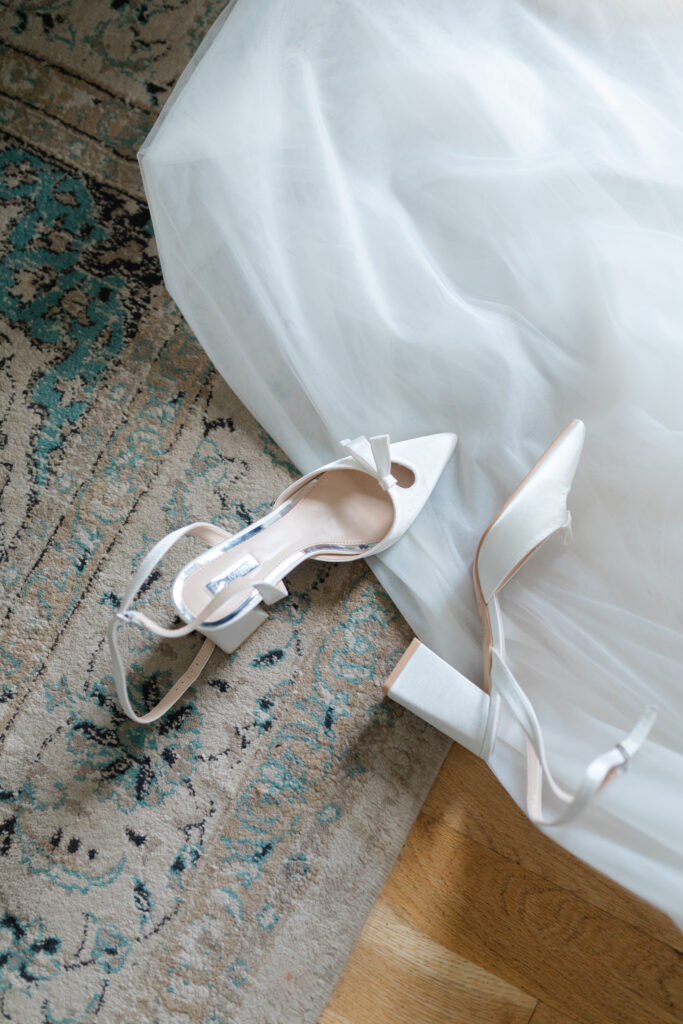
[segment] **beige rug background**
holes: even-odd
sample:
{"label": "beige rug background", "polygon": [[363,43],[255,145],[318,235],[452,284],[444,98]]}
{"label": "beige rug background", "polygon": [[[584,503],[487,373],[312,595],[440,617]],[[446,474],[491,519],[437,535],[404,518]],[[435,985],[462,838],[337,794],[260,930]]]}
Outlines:
{"label": "beige rug background", "polygon": [[[0,666],[0,1012],[11,1022],[189,1022],[257,1024],[316,1021],[446,750],[446,740],[381,697],[380,685],[411,635],[364,563],[340,567],[307,564],[290,577],[291,598],[274,607],[270,620],[232,657],[215,652],[200,682],[160,725],[144,729],[122,717],[114,700],[103,631],[132,570],[158,536],[192,519],[209,519],[236,530],[260,515],[296,472],[209,365],[163,287],[135,156],[164,99],[222,5],[198,0],[137,3],[122,0],[30,2],[0,6],[0,360],[3,375],[0,396]],[[140,632],[127,631],[140,697],[149,702],[191,658],[194,641],[156,647]],[[143,592],[140,601],[160,610],[179,554]]]}

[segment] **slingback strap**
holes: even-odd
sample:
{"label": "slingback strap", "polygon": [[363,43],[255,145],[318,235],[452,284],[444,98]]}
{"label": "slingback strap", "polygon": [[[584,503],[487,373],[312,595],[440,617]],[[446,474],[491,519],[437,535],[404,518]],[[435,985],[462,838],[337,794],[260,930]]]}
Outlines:
{"label": "slingback strap", "polygon": [[[498,695],[505,702],[525,733],[527,750],[527,781],[526,798],[527,814],[535,824],[546,827],[564,825],[575,819],[585,808],[596,793],[613,778],[625,771],[629,761],[646,739],[656,719],[657,709],[652,706],[647,706],[630,732],[609,750],[590,762],[575,793],[571,794],[558,785],[549,768],[540,724],[531,703],[498,651],[494,648],[492,652],[492,683]],[[566,807],[552,818],[545,817],[542,810],[544,782]]]}
{"label": "slingback strap", "polygon": [[[187,525],[171,532],[154,545],[140,565],[123,598],[119,609],[110,621],[107,632],[117,696],[124,713],[138,724],[151,724],[172,708],[195,681],[207,663],[216,644],[208,637],[188,668],[156,705],[144,715],[138,715],[133,708],[129,697],[127,675],[117,644],[116,633],[119,626],[125,623],[133,623],[159,636],[173,639],[187,635],[210,620],[211,615],[219,609],[226,599],[222,591],[218,591],[198,616],[183,626],[172,628],[162,626],[146,614],[130,610],[130,606],[137,593],[167,552],[184,536],[193,535],[214,546],[231,536],[228,532],[210,523],[199,522]],[[272,604],[288,594],[283,583],[272,584],[257,581],[252,583],[246,583],[231,595],[256,590],[265,604]]]}

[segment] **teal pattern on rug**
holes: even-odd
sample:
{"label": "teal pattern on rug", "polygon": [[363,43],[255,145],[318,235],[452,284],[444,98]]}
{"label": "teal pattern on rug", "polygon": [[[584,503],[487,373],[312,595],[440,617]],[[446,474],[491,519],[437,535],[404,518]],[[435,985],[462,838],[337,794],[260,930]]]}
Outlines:
{"label": "teal pattern on rug", "polygon": [[[204,745],[201,700],[191,694],[153,729],[125,719],[115,701],[110,673],[52,674],[48,648],[40,665],[20,655],[17,640],[2,643],[10,683],[5,690],[6,705],[34,700],[37,684],[49,727],[33,761],[35,774],[20,778],[12,768],[1,779],[0,855],[65,897],[85,897],[77,943],[46,918],[5,911],[0,932],[0,1001],[8,1020],[32,1020],[39,1008],[46,1021],[73,1024],[98,1018],[114,976],[122,971],[139,942],[162,929],[176,916],[205,852],[204,841],[217,804],[210,798],[193,802],[195,776],[211,757],[231,764],[254,742],[264,747],[256,773],[234,798],[234,826],[218,839],[222,902],[214,909],[227,945],[216,961],[235,990],[246,986],[253,964],[249,951],[233,956],[229,941],[249,923],[270,939],[281,923],[283,913],[268,896],[267,873],[273,860],[294,886],[306,885],[314,858],[306,848],[295,850],[302,815],[332,770],[349,777],[366,771],[358,751],[349,752],[340,724],[351,715],[355,691],[372,680],[387,626],[398,618],[366,571],[348,593],[336,625],[322,637],[302,693],[292,683],[312,607],[311,592],[324,585],[330,568],[321,566],[309,573],[309,587],[272,611],[280,628],[275,646],[264,636],[250,656],[249,669],[258,684],[246,717],[235,724],[230,746],[217,753]],[[35,354],[23,398],[30,423],[24,529],[39,530],[53,561],[47,571],[41,558],[26,574],[12,556],[23,551],[7,537],[4,581],[57,636],[88,598],[92,566],[146,489],[163,451],[162,433],[173,429],[197,394],[150,386],[131,430],[125,408],[135,396],[118,390],[116,370],[134,333],[141,295],[160,282],[156,262],[145,255],[150,225],[143,206],[121,198],[97,183],[72,174],[35,153],[9,145],[2,151],[3,197],[13,211],[1,262],[4,319]],[[206,417],[161,510],[167,529],[193,518],[192,497],[208,481],[219,500],[221,524],[234,531],[264,513],[270,502],[247,503],[233,484],[249,478],[250,462],[225,455],[215,435],[235,429],[231,417]],[[143,820],[175,800],[184,806],[160,864],[145,870],[145,849],[151,840]],[[108,849],[103,850],[92,827],[82,830],[67,808],[80,791],[107,808]],[[65,456],[70,443],[85,433],[98,450],[95,471],[79,478]],[[48,520],[32,515],[46,495],[56,495],[73,516],[63,537]],[[144,705],[154,703],[173,681],[171,667],[146,672],[138,696]],[[79,978],[78,999],[65,1017],[48,994],[71,976]],[[123,415],[93,428],[88,421],[101,388]],[[266,435],[257,431],[262,459],[290,476],[295,471]],[[335,826],[343,812],[337,801],[327,801],[313,812],[322,831]],[[234,654],[207,685],[218,694],[230,693]],[[121,918],[102,914],[97,893],[115,886]],[[166,583],[153,577],[139,600],[148,606],[164,599]],[[116,486],[117,504],[101,506],[90,494],[105,480]],[[183,960],[169,968],[167,992],[173,994],[192,967]],[[98,606],[109,616],[118,605],[117,589],[99,586]],[[131,560],[135,566],[157,537],[143,527]],[[371,724],[391,725],[392,714],[375,702],[365,713]],[[141,637],[134,662],[142,671],[154,645]],[[42,748],[60,757],[56,772],[43,768]],[[20,346],[10,353],[8,382],[23,353]],[[195,384],[210,389],[211,372],[201,367]],[[137,261],[129,262],[131,232],[137,240]],[[50,834],[41,835],[41,822],[54,821]],[[21,397],[9,388],[9,407]]]}
{"label": "teal pattern on rug", "polygon": [[[290,598],[271,608],[269,622],[231,656],[213,656],[199,684],[154,728],[139,727],[120,713],[103,636],[134,568],[159,536],[189,521],[209,518],[233,532],[262,515],[297,471],[215,373],[165,290],[134,156],[172,85],[223,4],[186,0],[146,3],[63,0],[46,6],[31,0],[0,11],[0,80],[6,97],[0,115],[0,370],[0,809],[0,1016],[14,1024],[84,1024],[135,1020],[173,1024],[193,1018],[229,1023],[302,904],[326,873],[332,849],[375,773],[407,791],[414,773],[405,743],[391,747],[403,712],[382,702],[378,683],[405,645],[408,631],[365,565],[306,564],[288,579]],[[189,662],[197,643],[160,646],[135,629],[125,639],[139,705],[155,703]],[[152,575],[137,601],[149,609],[167,607],[169,572]]]}

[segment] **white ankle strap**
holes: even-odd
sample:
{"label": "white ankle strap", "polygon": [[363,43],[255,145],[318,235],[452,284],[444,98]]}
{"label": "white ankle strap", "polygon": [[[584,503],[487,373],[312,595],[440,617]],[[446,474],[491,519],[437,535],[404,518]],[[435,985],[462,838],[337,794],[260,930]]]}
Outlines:
{"label": "white ankle strap", "polygon": [[[612,748],[589,762],[577,791],[572,795],[558,785],[549,768],[540,724],[531,703],[495,647],[492,651],[491,679],[494,690],[506,704],[525,732],[527,751],[527,781],[526,802],[528,815],[535,824],[547,827],[566,824],[577,817],[585,808],[595,794],[614,777],[626,769],[629,759],[636,753],[647,737],[657,716],[657,708],[647,706],[630,732]],[[552,818],[545,817],[542,810],[544,781],[554,794],[566,807]]]}
{"label": "white ankle strap", "polygon": [[[130,605],[142,585],[170,549],[184,536],[193,535],[214,546],[231,536],[228,532],[210,523],[199,522],[188,525],[171,532],[154,546],[143,560],[126,592],[118,610],[108,626],[107,637],[110,649],[117,697],[125,714],[138,724],[151,724],[173,707],[196,679],[205,666],[215,646],[212,640],[207,638],[188,668],[158,703],[144,715],[139,715],[134,711],[129,697],[127,676],[116,638],[116,631],[121,624],[133,623],[150,631],[155,635],[171,639],[185,636],[207,622],[226,600],[220,590],[207,604],[200,614],[183,626],[172,628],[162,626],[144,613],[129,610]],[[257,590],[265,604],[271,604],[288,594],[282,582],[275,585],[264,582],[247,583],[232,594]]]}

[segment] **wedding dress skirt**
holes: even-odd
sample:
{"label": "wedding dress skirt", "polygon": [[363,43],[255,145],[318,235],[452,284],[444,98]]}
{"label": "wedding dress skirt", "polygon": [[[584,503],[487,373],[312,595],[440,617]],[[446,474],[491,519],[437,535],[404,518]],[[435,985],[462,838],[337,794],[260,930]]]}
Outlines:
{"label": "wedding dress skirt", "polygon": [[[549,833],[555,841],[683,922],[683,653],[681,583],[683,560],[683,144],[683,13],[656,0],[629,4],[443,0],[237,0],[219,20],[183,77],[140,154],[166,284],[213,363],[302,472],[339,455],[336,439],[389,432],[393,440],[441,431],[457,431],[460,444],[432,499],[409,534],[371,566],[419,636],[471,679],[481,679],[480,628],[470,577],[476,542],[496,511],[560,430],[576,415],[587,423],[586,446],[570,499],[575,527],[571,548],[552,540],[506,588],[504,603],[509,663],[539,712],[556,776],[571,788],[593,756],[609,748],[650,703],[661,709],[652,735],[623,777],[605,789],[577,822]],[[509,721],[489,763],[504,786],[523,804],[523,736]]]}

